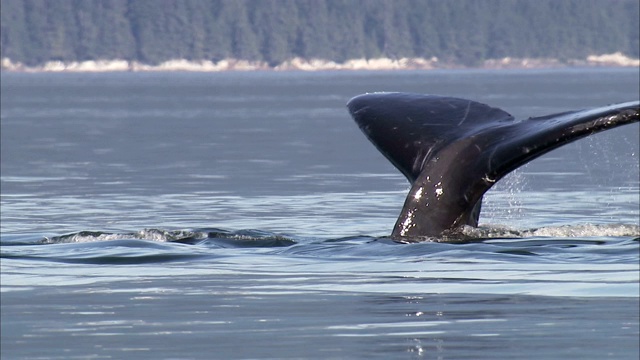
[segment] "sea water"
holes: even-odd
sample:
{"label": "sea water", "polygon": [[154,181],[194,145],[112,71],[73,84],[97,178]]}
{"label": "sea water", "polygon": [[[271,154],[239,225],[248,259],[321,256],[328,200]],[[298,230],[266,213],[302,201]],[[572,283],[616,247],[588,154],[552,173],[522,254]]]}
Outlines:
{"label": "sea water", "polygon": [[388,239],[410,184],[363,136],[346,111],[345,103],[356,94],[378,91],[406,91],[468,98],[505,109],[518,119],[639,99],[639,69],[592,68],[543,70],[462,70],[379,72],[313,72],[35,74],[1,73],[1,353],[3,359],[289,359],[296,358],[555,359],[637,359],[639,355],[639,260],[640,212],[638,124],[628,125],[580,140],[547,154],[504,178],[485,197],[480,229],[465,229],[470,242],[401,244]]}

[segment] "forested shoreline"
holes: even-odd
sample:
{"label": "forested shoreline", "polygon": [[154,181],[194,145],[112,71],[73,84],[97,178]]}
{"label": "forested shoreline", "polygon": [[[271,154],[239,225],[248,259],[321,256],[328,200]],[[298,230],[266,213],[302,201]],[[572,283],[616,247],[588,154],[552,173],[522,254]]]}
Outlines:
{"label": "forested shoreline", "polygon": [[341,65],[355,59],[385,59],[398,63],[423,59],[431,63],[466,66],[484,66],[493,59],[548,59],[562,63],[595,55],[618,53],[633,60],[639,58],[639,2],[635,0],[447,0],[258,0],[1,0],[1,48],[3,64],[16,63],[34,67],[53,62],[70,63],[120,60],[130,64],[157,65],[180,59],[194,63],[218,64],[229,59],[271,68],[299,59],[309,62],[315,58]]}

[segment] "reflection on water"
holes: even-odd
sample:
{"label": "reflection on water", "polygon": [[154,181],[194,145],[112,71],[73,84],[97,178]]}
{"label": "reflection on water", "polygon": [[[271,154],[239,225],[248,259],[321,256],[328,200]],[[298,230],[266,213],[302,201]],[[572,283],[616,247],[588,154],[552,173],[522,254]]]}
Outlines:
{"label": "reflection on water", "polygon": [[640,210],[638,124],[608,131],[553,151],[501,180],[486,196],[479,229],[468,228],[451,243],[399,244],[387,238],[404,202],[409,183],[363,137],[344,107],[351,96],[370,91],[406,91],[466,97],[500,107],[520,118],[638,99],[638,69],[591,69],[545,71],[461,71],[362,73],[106,74],[2,74],[0,241],[2,280],[1,357],[53,359],[86,358],[423,358],[484,359],[509,358],[638,359]]}

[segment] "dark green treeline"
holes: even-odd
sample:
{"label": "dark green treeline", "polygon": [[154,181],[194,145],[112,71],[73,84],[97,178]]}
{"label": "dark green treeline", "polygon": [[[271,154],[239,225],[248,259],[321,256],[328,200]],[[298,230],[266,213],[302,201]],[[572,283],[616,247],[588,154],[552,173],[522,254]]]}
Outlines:
{"label": "dark green treeline", "polygon": [[639,54],[639,0],[309,0],[1,0],[1,56],[30,65],[37,65],[50,60],[75,61],[102,59],[122,59],[154,64],[170,59],[217,60],[228,58],[267,61],[271,66],[293,57],[316,58],[338,61],[357,58],[437,57],[442,61],[472,65],[491,58],[514,57],[580,59],[592,54],[619,52],[637,58]]}

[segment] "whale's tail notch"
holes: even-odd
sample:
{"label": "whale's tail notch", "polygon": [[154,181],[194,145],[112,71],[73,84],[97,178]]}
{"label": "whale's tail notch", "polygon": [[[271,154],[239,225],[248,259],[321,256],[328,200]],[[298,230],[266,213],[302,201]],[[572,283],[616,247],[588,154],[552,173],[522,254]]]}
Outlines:
{"label": "whale's tail notch", "polygon": [[517,121],[505,111],[469,100],[450,97],[405,93],[372,93],[358,96],[350,100],[347,106],[353,118],[367,137],[378,149],[410,181],[411,189],[392,233],[393,238],[410,238],[433,237],[465,225],[477,226],[483,194],[497,181],[520,166],[560,146],[592,134],[622,125],[640,121],[640,102],[636,101],[586,110],[574,111]]}

